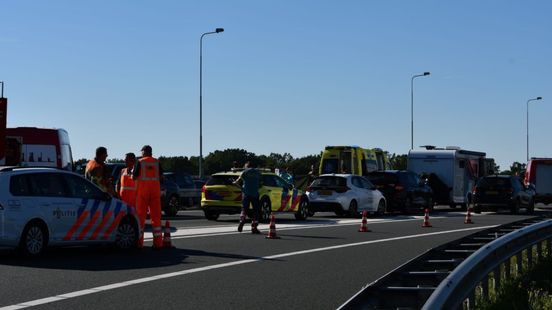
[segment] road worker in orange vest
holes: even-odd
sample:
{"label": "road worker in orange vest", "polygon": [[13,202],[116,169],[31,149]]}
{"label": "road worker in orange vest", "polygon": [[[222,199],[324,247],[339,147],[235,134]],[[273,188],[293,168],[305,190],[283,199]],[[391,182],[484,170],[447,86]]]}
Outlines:
{"label": "road worker in orange vest", "polygon": [[152,149],[150,145],[146,145],[141,148],[142,156],[137,162],[133,172],[133,177],[137,182],[137,199],[136,203],[138,216],[140,220],[141,234],[139,241],[139,247],[143,247],[143,232],[148,208],[149,208],[153,235],[153,249],[161,249],[163,246],[161,224],[161,203],[160,180],[161,174],[159,161],[152,157]]}
{"label": "road worker in orange vest", "polygon": [[96,154],[95,158],[89,161],[86,166],[85,171],[85,178],[91,181],[103,190],[108,193],[112,196],[118,198],[118,195],[112,182],[111,171],[105,163],[108,155],[107,152],[107,148],[101,146],[96,149]]}
{"label": "road worker in orange vest", "polygon": [[127,153],[125,156],[125,161],[126,167],[122,169],[120,176],[119,182],[117,184],[117,191],[124,202],[133,207],[136,208],[137,186],[136,188],[137,182],[133,179],[132,174],[133,170],[136,163],[136,157],[134,153]]}

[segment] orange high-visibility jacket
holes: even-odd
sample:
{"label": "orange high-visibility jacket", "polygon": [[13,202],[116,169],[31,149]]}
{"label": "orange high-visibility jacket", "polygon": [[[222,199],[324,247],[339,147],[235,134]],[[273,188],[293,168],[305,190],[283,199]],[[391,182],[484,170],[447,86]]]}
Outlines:
{"label": "orange high-visibility jacket", "polygon": [[132,176],[129,172],[128,168],[124,168],[121,172],[120,183],[120,187],[119,194],[122,200],[126,203],[134,207],[136,207],[137,183],[132,177]]}
{"label": "orange high-visibility jacket", "polygon": [[144,157],[139,160],[138,164],[140,169],[139,174],[137,177],[138,185],[138,196],[146,192],[155,195],[160,195],[160,173],[159,164],[158,160],[152,157]]}

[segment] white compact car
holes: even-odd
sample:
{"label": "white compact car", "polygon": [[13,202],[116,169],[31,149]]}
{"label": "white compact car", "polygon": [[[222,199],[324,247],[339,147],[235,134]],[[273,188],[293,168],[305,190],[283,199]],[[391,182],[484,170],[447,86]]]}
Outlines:
{"label": "white compact car", "polygon": [[18,248],[27,255],[38,255],[49,245],[56,246],[93,244],[102,243],[113,243],[120,248],[131,248],[136,246],[140,232],[138,219],[134,208],[117,199],[113,198],[95,185],[81,176],[71,172],[50,168],[36,168],[4,167],[0,170],[0,246]]}
{"label": "white compact car", "polygon": [[346,214],[356,217],[363,211],[373,214],[383,214],[386,209],[386,201],[382,193],[367,179],[360,176],[348,174],[326,174],[318,177],[311,183],[307,190],[307,194],[309,202],[309,210],[311,213],[320,212],[334,212],[339,216]]}

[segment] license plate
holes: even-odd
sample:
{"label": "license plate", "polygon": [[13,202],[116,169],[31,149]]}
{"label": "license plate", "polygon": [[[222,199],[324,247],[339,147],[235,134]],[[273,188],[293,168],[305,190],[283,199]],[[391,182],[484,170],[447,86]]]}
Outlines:
{"label": "license plate", "polygon": [[488,195],[496,195],[499,193],[496,191],[486,191],[485,193]]}
{"label": "license plate", "polygon": [[332,191],[330,190],[319,190],[318,193],[319,195],[328,196],[332,194]]}

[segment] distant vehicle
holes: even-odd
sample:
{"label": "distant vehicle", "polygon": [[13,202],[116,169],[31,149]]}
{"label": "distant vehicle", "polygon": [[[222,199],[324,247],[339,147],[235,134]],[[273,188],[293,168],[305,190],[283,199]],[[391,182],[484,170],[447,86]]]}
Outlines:
{"label": "distant vehicle", "polygon": [[482,152],[463,150],[458,147],[448,147],[444,149],[436,148],[432,146],[426,146],[426,150],[411,150],[408,155],[407,170],[413,171],[424,178],[428,178],[428,184],[432,189],[434,194],[433,197],[435,203],[449,205],[453,208],[460,205],[464,210],[472,200],[472,190],[478,178],[487,175],[489,171],[489,164],[492,162],[485,158],[486,154]]}
{"label": "distant vehicle", "polygon": [[524,182],[526,186],[533,184],[535,188],[536,193],[535,198],[535,203],[543,203],[548,204],[552,203],[552,158],[532,158],[527,165]]}
{"label": "distant vehicle", "polygon": [[318,177],[311,183],[307,190],[307,196],[309,200],[309,211],[313,213],[318,212],[335,212],[339,217],[347,214],[353,217],[357,217],[363,211],[373,214],[384,214],[386,210],[386,201],[384,196],[369,180],[364,177],[348,174],[326,174]]}
{"label": "distant vehicle", "polygon": [[348,173],[356,175],[364,176],[373,171],[382,171],[388,169],[392,169],[388,158],[385,152],[379,148],[367,149],[356,146],[326,146],[321,155],[321,159],[319,169],[319,174],[344,173]]}
{"label": "distant vehicle", "polygon": [[474,189],[473,195],[474,201],[474,212],[479,213],[485,208],[495,211],[499,208],[509,208],[512,214],[517,214],[521,208],[526,208],[527,213],[533,213],[535,200],[534,198],[535,193],[533,185],[525,187],[517,176],[498,175],[486,176],[480,179]]}
{"label": "distant vehicle", "polygon": [[0,165],[11,166],[34,167],[53,167],[71,171],[74,170],[72,154],[69,138],[67,131],[63,129],[49,129],[30,127],[18,127],[14,128],[5,128],[5,158],[4,163],[0,163]]}
{"label": "distant vehicle", "polygon": [[[261,186],[259,193],[261,208],[261,221],[268,222],[271,212],[280,212],[293,213],[297,220],[305,220],[308,216],[308,201],[306,195],[274,173],[260,169],[262,176]],[[241,187],[232,184],[240,175],[242,171],[235,171],[216,173],[209,178],[203,187],[202,192],[201,208],[203,209],[205,216],[208,220],[217,220],[220,214],[240,214],[242,206],[242,196]]]}
{"label": "distant vehicle", "polygon": [[433,191],[416,173],[404,170],[387,170],[373,172],[368,175],[368,179],[372,182],[385,197],[387,202],[387,211],[400,211],[402,212],[422,210],[426,208],[432,210],[434,206],[433,199]]}
{"label": "distant vehicle", "polygon": [[136,247],[140,231],[137,216],[134,208],[117,199],[113,198],[95,185],[81,176],[71,172],[50,168],[0,167],[0,246],[16,247],[26,254],[32,256],[41,254],[47,246],[64,246],[85,245],[103,243],[115,243],[118,247],[126,249]]}
{"label": "distant vehicle", "polygon": [[192,176],[186,173],[174,172],[164,172],[163,174],[164,178],[175,183],[178,187],[178,194],[182,205],[187,206],[192,206],[199,203],[201,198],[201,190],[202,186],[197,186],[192,177]]}

